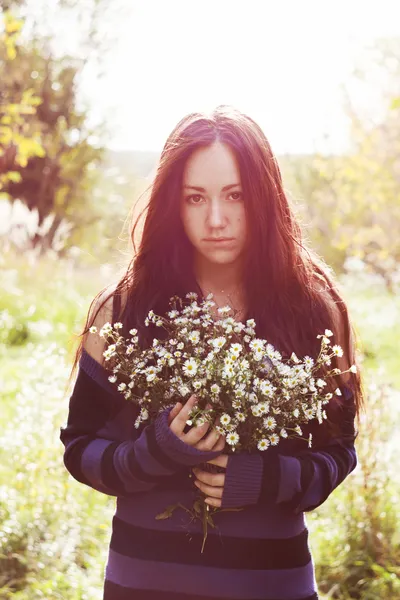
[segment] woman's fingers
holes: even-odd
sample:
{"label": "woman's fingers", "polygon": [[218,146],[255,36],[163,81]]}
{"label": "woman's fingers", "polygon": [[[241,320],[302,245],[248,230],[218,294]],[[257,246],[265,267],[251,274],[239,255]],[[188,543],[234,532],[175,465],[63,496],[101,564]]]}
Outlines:
{"label": "woman's fingers", "polygon": [[207,421],[202,425],[193,427],[184,435],[182,439],[189,445],[196,446],[199,441],[204,437],[210,427],[210,423]]}
{"label": "woman's fingers", "polygon": [[214,488],[224,487],[225,481],[225,473],[211,473],[204,471],[199,468],[193,468],[193,472],[195,475],[197,480],[205,484]]}
{"label": "woman's fingers", "polygon": [[185,427],[191,411],[195,405],[197,401],[196,395],[192,395],[171,422],[170,427],[171,429],[178,437],[182,437],[182,434]]}
{"label": "woman's fingers", "polygon": [[171,424],[172,421],[177,415],[180,411],[182,407],[182,404],[179,402],[177,402],[175,406],[172,409],[169,414],[168,420],[168,424]]}
{"label": "woman's fingers", "polygon": [[[207,461],[208,463],[216,465],[221,467],[226,468],[228,463],[228,455],[224,454],[221,454],[221,455],[217,457],[214,459]],[[225,439],[224,442],[225,444]]]}
{"label": "woman's fingers", "polygon": [[214,498],[218,498],[221,499],[223,494],[223,487],[216,487],[205,484],[197,479],[196,478],[195,484],[206,496]]}
{"label": "woman's fingers", "polygon": [[208,435],[199,440],[196,445],[196,448],[201,451],[216,451],[220,449],[222,450],[225,444],[225,439],[216,429],[212,429],[208,434]]}

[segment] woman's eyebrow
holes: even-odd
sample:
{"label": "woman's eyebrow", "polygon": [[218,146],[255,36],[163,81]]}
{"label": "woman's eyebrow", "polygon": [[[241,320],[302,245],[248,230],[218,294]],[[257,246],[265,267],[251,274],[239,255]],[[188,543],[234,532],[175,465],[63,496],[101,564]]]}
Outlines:
{"label": "woman's eyebrow", "polygon": [[[205,188],[198,186],[188,185],[184,185],[186,186],[182,186],[186,189],[193,189],[197,191],[204,192],[206,191]],[[232,188],[235,187],[240,187],[240,183],[234,183],[236,184],[231,184],[227,185],[222,188],[222,191],[227,191]]]}

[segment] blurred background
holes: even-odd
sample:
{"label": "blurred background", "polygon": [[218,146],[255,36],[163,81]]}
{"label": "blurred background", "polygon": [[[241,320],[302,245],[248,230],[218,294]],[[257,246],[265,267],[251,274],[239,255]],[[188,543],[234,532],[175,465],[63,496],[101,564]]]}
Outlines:
{"label": "blurred background", "polygon": [[115,500],[74,482],[63,467],[59,428],[66,421],[68,405],[67,382],[77,342],[92,297],[125,266],[131,255],[126,216],[141,207],[164,141],[178,120],[188,112],[231,103],[259,122],[277,155],[287,190],[309,241],[336,272],[358,331],[367,399],[358,442],[359,467],[321,508],[307,516],[322,599],[398,600],[400,596],[399,441],[400,359],[400,3],[396,0],[335,0],[226,1],[222,0],[0,0],[0,599],[30,600],[43,599],[89,600],[101,598],[103,572]]}

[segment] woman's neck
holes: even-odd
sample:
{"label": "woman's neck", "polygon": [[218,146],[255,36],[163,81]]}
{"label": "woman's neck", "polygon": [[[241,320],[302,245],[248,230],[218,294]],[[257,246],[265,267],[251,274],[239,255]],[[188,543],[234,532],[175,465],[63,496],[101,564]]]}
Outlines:
{"label": "woman's neck", "polygon": [[236,263],[232,264],[222,264],[206,262],[199,259],[195,259],[194,269],[196,278],[203,291],[206,288],[214,293],[227,293],[237,291],[241,288],[242,284],[241,269]]}
{"label": "woman's neck", "polygon": [[220,264],[207,262],[196,259],[194,267],[197,281],[202,291],[205,296],[212,293],[217,306],[229,305],[240,314],[246,309],[246,304],[243,286],[241,265],[235,264]]}

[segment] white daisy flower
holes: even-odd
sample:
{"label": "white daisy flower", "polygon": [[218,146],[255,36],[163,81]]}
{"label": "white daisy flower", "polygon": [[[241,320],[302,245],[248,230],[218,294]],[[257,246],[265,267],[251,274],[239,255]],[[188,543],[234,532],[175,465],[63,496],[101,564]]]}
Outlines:
{"label": "white daisy flower", "polygon": [[327,337],[331,337],[333,336],[333,332],[331,330],[327,329],[325,329],[324,335]]}
{"label": "white daisy flower", "polygon": [[298,424],[294,429],[295,429],[296,433],[298,433],[298,435],[302,435],[302,430]]}
{"label": "white daisy flower", "polygon": [[334,345],[332,348],[333,353],[337,356],[340,357],[344,356],[343,355],[343,349],[338,345]]}
{"label": "white daisy flower", "polygon": [[191,359],[186,360],[183,365],[183,371],[186,376],[194,377],[196,375],[198,368],[196,361],[193,358],[189,358]]}
{"label": "white daisy flower", "polygon": [[296,418],[298,418],[300,413],[298,408],[297,408],[293,410],[293,416]]}
{"label": "white daisy flower", "polygon": [[230,348],[230,352],[235,355],[238,356],[242,350],[242,345],[238,343],[233,343],[235,344],[231,344]]}
{"label": "white daisy flower", "polygon": [[281,437],[285,438],[289,437],[288,436],[287,432],[285,428],[282,428],[280,432]]}
{"label": "white daisy flower", "polygon": [[263,451],[267,449],[270,444],[269,440],[266,438],[264,438],[258,441],[257,448],[261,451]]}
{"label": "white daisy flower", "polygon": [[266,417],[263,421],[264,427],[269,430],[271,430],[275,429],[276,425],[276,421],[274,417],[270,416],[268,417]]}
{"label": "white daisy flower", "polygon": [[304,412],[307,419],[310,420],[314,417],[314,410],[311,408],[309,408],[304,411]]}
{"label": "white daisy flower", "polygon": [[102,327],[99,333],[100,337],[104,337],[112,332],[112,327],[110,323],[108,322],[106,322]]}
{"label": "white daisy flower", "polygon": [[269,439],[272,446],[276,446],[279,442],[279,436],[275,433],[274,433],[269,436]]}
{"label": "white daisy flower", "polygon": [[350,372],[355,374],[356,372],[357,374],[357,367],[356,365],[352,365],[349,370]]}
{"label": "white daisy flower", "polygon": [[251,406],[251,410],[253,415],[257,417],[261,416],[261,411],[258,404],[255,405]]}
{"label": "white daisy flower", "polygon": [[182,356],[182,352],[178,351],[176,351],[175,353],[174,351],[174,355],[176,358],[180,358]]}
{"label": "white daisy flower", "polygon": [[262,380],[259,385],[259,388],[262,394],[269,397],[273,396],[274,392],[274,388],[269,380]]}
{"label": "white daisy flower", "polygon": [[89,328],[89,332],[92,333],[97,333],[97,328],[96,326],[92,326]]}
{"label": "white daisy flower", "polygon": [[108,379],[111,383],[115,383],[117,381],[117,377],[114,375],[110,376],[109,375]]}
{"label": "white daisy flower", "polygon": [[127,386],[126,387],[126,383],[123,382],[119,384],[117,389],[119,390],[117,391],[123,391],[125,390]]}
{"label": "white daisy flower", "polygon": [[291,360],[297,364],[300,363],[300,360],[294,352],[291,355]]}
{"label": "white daisy flower", "polygon": [[197,391],[202,387],[202,382],[197,380],[192,383],[194,390]]}
{"label": "white daisy flower", "polygon": [[262,402],[258,404],[261,412],[261,414],[267,414],[269,410],[269,402]]}
{"label": "white daisy flower", "polygon": [[129,329],[129,334],[133,336],[136,336],[137,334],[137,329],[131,329],[130,331]]}
{"label": "white daisy flower", "polygon": [[226,306],[218,308],[218,313],[221,314],[227,314],[232,310],[230,306],[226,305]]}
{"label": "white daisy flower", "polygon": [[224,346],[226,342],[226,338],[222,336],[220,336],[210,341],[210,342],[213,346],[215,350],[219,350]]}
{"label": "white daisy flower", "polygon": [[326,386],[328,384],[325,381],[319,378],[318,380],[317,378],[316,385],[317,387],[322,388]]}
{"label": "white daisy flower", "polygon": [[243,359],[240,363],[240,366],[243,371],[249,370],[250,364],[247,359]]}
{"label": "white daisy flower", "polygon": [[222,373],[222,376],[226,378],[231,378],[234,376],[235,372],[233,366],[229,365],[227,365],[224,369]]}
{"label": "white daisy flower", "polygon": [[229,425],[229,424],[231,421],[231,417],[226,413],[225,413],[221,415],[220,420],[221,425],[224,426]]}
{"label": "white daisy flower", "polygon": [[257,338],[253,340],[249,343],[251,350],[256,353],[263,352],[265,345],[265,341]]}
{"label": "white daisy flower", "polygon": [[191,332],[188,337],[190,342],[193,344],[198,344],[200,340],[200,332],[196,330],[195,330]]}
{"label": "white daisy flower", "polygon": [[335,393],[336,395],[341,396],[342,394],[341,390],[338,388],[336,388]]}
{"label": "white daisy flower", "polygon": [[181,396],[183,397],[189,394],[190,392],[190,388],[186,385],[182,385],[180,386],[179,386],[178,390]]}
{"label": "white daisy flower", "polygon": [[134,346],[131,344],[127,346],[126,350],[126,354],[129,355],[134,351]]}
{"label": "white daisy flower", "polygon": [[219,394],[220,390],[220,386],[216,385],[218,384],[213,384],[210,389],[211,393],[214,394]]}
{"label": "white daisy flower", "polygon": [[226,437],[226,441],[229,445],[233,446],[237,444],[239,440],[239,436],[236,431],[231,431]]}
{"label": "white daisy flower", "polygon": [[235,418],[240,422],[245,422],[246,418],[244,413],[242,412],[236,412],[235,414]]}
{"label": "white daisy flower", "polygon": [[309,357],[310,356],[305,356],[304,359],[304,364],[307,370],[308,370],[312,368],[314,364],[314,362],[313,358]]}
{"label": "white daisy flower", "polygon": [[149,414],[147,409],[143,407],[142,406],[140,413],[141,420],[147,420],[149,418]]}

